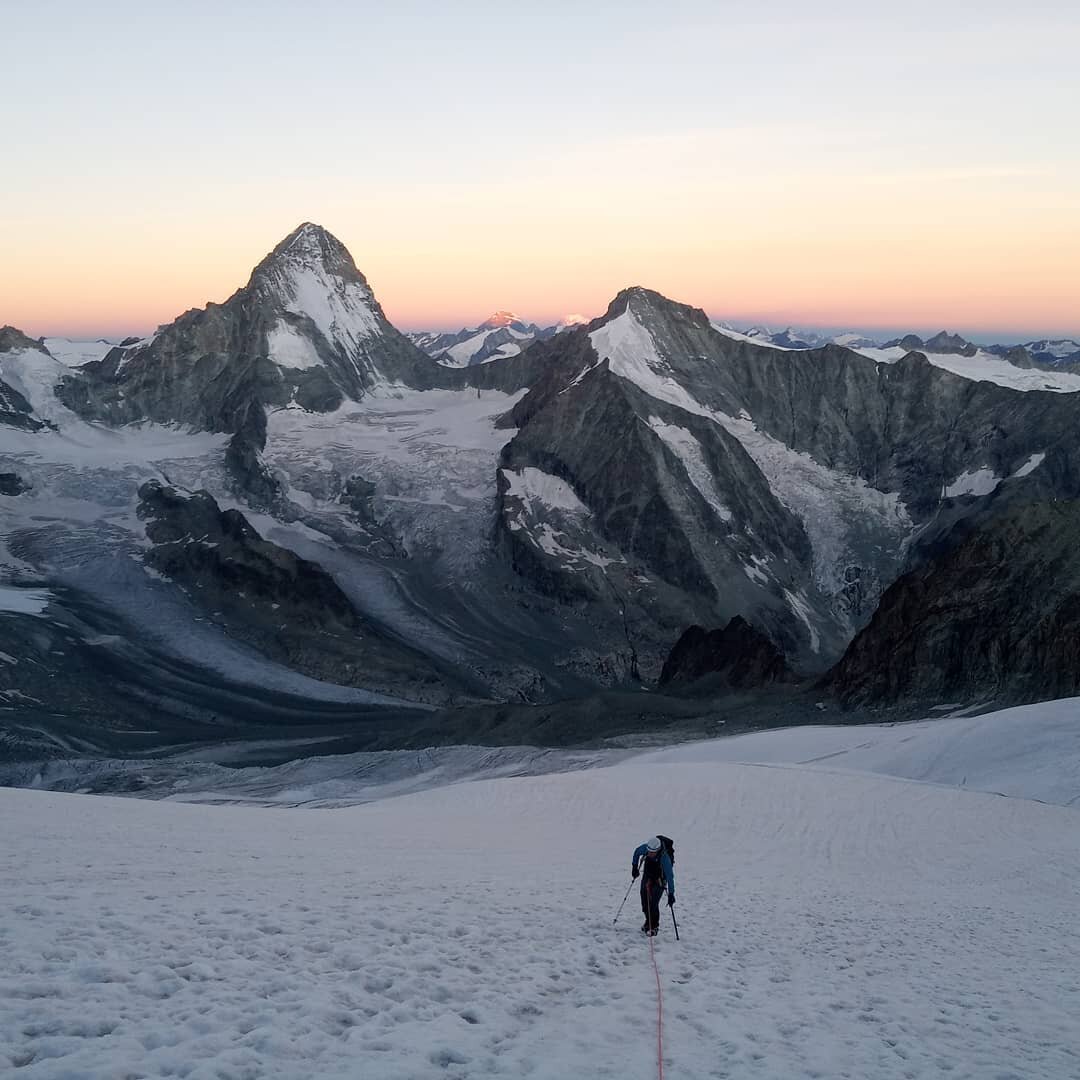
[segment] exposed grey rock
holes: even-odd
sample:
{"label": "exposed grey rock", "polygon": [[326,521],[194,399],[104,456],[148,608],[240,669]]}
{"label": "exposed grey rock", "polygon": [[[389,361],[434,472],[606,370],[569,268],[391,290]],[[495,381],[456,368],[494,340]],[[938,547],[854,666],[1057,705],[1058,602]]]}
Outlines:
{"label": "exposed grey rock", "polygon": [[145,563],[184,587],[191,599],[235,636],[253,645],[262,653],[306,675],[344,685],[408,695],[416,700],[444,703],[469,699],[454,681],[418,651],[384,637],[377,626],[360,616],[330,575],[320,567],[260,537],[238,510],[222,510],[206,491],[186,495],[152,480],[140,488],[138,513],[154,546],[144,555]]}
{"label": "exposed grey rock", "polygon": [[47,349],[41,341],[30,338],[25,333],[12,326],[6,325],[0,328],[0,354],[11,351],[25,349],[35,349],[48,353]]}
{"label": "exposed grey rock", "polygon": [[0,472],[0,495],[11,496],[18,496],[31,489],[16,472]]}
{"label": "exposed grey rock", "polygon": [[148,339],[129,341],[67,376],[57,394],[66,405],[85,418],[116,426],[145,420],[189,425],[196,429],[236,433],[227,455],[239,489],[261,507],[272,506],[281,491],[257,457],[265,442],[265,413],[268,408],[296,407],[313,412],[331,412],[347,400],[360,400],[376,386],[392,383],[416,389],[517,389],[532,379],[536,364],[519,356],[471,371],[450,370],[432,360],[389,323],[366,281],[342,243],[319,226],[306,223],[295,230],[258,264],[246,285],[221,304],[189,311]]}
{"label": "exposed grey rock", "polygon": [[967,356],[973,356],[977,351],[977,347],[960,336],[942,330],[931,338],[927,340],[924,347],[927,352],[942,354],[955,354]]}
{"label": "exposed grey rock", "polygon": [[188,312],[147,340],[111,350],[103,360],[86,365],[66,381],[60,396],[68,406],[85,417],[116,425],[145,419],[189,424],[203,430],[235,432],[250,421],[250,409],[294,405],[313,411],[331,411],[347,398],[357,400],[383,380],[418,387],[438,385],[439,368],[391,326],[344,246],[323,229],[308,222],[290,234],[254,270],[248,283],[223,303]]}
{"label": "exposed grey rock", "polygon": [[[35,415],[31,403],[18,391],[0,378],[0,426],[6,426],[28,431],[38,431],[49,426]],[[3,354],[25,350],[37,350],[49,356],[48,350],[41,341],[32,339],[16,328],[9,325],[0,327],[0,358]],[[0,360],[0,375],[3,370],[3,362]]]}
{"label": "exposed grey rock", "polygon": [[[950,523],[981,512],[985,496],[964,494],[963,476],[992,474],[1001,488],[1013,485],[1055,497],[1080,497],[1075,461],[1080,461],[1074,401],[1070,395],[1019,392],[987,382],[973,382],[932,365],[922,353],[910,353],[896,364],[881,364],[836,345],[789,353],[733,340],[714,329],[704,314],[637,287],[620,293],[605,315],[580,332],[531,346],[530,355],[544,363],[536,383],[505,420],[519,432],[503,453],[502,468],[517,476],[530,467],[565,482],[589,515],[538,515],[535,500],[529,529],[509,482],[500,486],[499,544],[514,569],[539,588],[567,603],[592,603],[625,621],[642,654],[655,656],[657,627],[743,616],[763,629],[803,666],[816,661],[792,593],[805,598],[820,639],[818,657],[838,655],[848,637],[868,620],[883,589],[947,537]],[[729,432],[769,436],[779,449],[800,452],[829,472],[840,492],[845,477],[864,482],[867,492],[895,492],[908,521],[866,515],[853,494],[850,510],[835,518],[841,535],[818,537],[839,549],[811,548],[804,522],[828,508],[825,490],[797,514],[775,496],[785,465],[755,461]],[[688,409],[643,391],[599,361],[589,335],[628,310],[646,328],[665,366],[661,374],[692,402]],[[653,435],[658,423],[693,435],[710,483],[731,517],[718,522],[678,458]],[[566,550],[611,560],[601,569],[596,558],[569,558]],[[753,418],[739,429],[738,416]]]}
{"label": "exposed grey rock", "polygon": [[41,421],[34,417],[32,407],[26,399],[12,387],[0,379],[0,424],[29,431],[37,431],[43,429],[46,425]]}
{"label": "exposed grey rock", "polygon": [[691,626],[680,637],[665,662],[659,681],[661,687],[676,683],[687,684],[711,675],[711,686],[720,684],[739,689],[758,687],[790,678],[791,673],[780,650],[766,636],[746,622],[742,617],[736,616],[724,628],[707,631],[701,626]]}
{"label": "exposed grey rock", "polygon": [[824,684],[849,704],[892,704],[901,700],[1021,703],[1080,694],[1080,503],[1073,501],[1023,501],[1006,504],[1002,512],[974,525],[958,526],[956,542],[942,545],[928,562],[900,578],[886,591],[869,625],[857,636]]}

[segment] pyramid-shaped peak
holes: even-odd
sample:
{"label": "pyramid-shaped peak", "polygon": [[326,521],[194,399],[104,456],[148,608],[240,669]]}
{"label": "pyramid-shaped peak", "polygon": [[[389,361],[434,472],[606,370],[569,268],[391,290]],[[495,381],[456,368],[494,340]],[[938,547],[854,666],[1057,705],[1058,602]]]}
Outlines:
{"label": "pyramid-shaped peak", "polygon": [[285,237],[258,266],[257,270],[285,265],[321,268],[341,276],[351,278],[361,277],[350,253],[343,243],[323,227],[311,222],[304,222]]}
{"label": "pyramid-shaped peak", "polygon": [[703,311],[670,299],[658,292],[641,286],[631,286],[620,291],[608,307],[604,320],[609,320],[629,311],[637,320],[648,325],[657,320],[687,320],[705,327],[709,326],[709,320]]}

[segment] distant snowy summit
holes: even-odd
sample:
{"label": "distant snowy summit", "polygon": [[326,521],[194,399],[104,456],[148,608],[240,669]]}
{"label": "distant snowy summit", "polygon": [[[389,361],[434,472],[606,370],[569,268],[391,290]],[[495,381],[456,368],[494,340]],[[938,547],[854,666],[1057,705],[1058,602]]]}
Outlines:
{"label": "distant snowy summit", "polygon": [[481,364],[517,355],[535,341],[549,339],[559,333],[586,324],[589,320],[581,314],[569,314],[554,325],[542,328],[534,323],[527,323],[515,313],[507,310],[498,310],[477,326],[454,332],[440,332],[418,331],[407,335],[417,346],[441,364],[451,367],[463,367]]}

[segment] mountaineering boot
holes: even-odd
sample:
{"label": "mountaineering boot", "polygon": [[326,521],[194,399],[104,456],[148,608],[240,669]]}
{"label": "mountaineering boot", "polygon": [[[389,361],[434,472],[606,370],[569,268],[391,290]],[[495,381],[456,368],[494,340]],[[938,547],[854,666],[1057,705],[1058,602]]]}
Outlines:
{"label": "mountaineering boot", "polygon": [[649,931],[649,922],[646,918],[641,927],[641,932],[646,933]]}
{"label": "mountaineering boot", "polygon": [[647,936],[651,937],[656,936],[658,932],[657,928],[651,928],[646,931]]}

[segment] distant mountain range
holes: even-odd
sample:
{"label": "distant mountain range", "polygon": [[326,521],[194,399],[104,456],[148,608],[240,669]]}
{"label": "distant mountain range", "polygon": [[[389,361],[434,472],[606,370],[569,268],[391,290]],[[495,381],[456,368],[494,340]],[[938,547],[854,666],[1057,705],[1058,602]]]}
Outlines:
{"label": "distant mountain range", "polygon": [[[443,346],[438,360],[392,326],[345,247],[310,222],[284,238],[227,301],[185,313],[147,338],[117,344],[41,343],[10,327],[0,331],[0,665],[8,711],[0,717],[0,753],[35,755],[79,745],[117,753],[224,733],[264,731],[266,723],[306,724],[378,746],[449,735],[542,738],[541,713],[506,713],[511,704],[581,701],[602,691],[688,687],[702,680],[744,695],[764,681],[781,697],[809,692],[851,706],[910,705],[925,699],[1026,700],[1080,690],[1080,661],[1069,648],[1080,581],[1071,559],[1080,486],[1079,377],[1061,355],[1051,368],[947,334],[874,343],[849,335],[814,347],[798,333],[739,332],[642,286],[621,290],[602,315],[581,326],[540,330],[505,311]],[[561,713],[560,739],[619,729],[621,715],[678,715],[655,694]]]}
{"label": "distant mountain range", "polygon": [[977,345],[944,330],[925,340],[913,334],[889,340],[878,340],[853,332],[846,332],[830,336],[789,327],[779,332],[760,327],[739,330],[727,323],[713,322],[714,328],[736,339],[783,349],[800,350],[819,348],[831,343],[854,349],[887,349],[894,348],[938,354],[974,355],[981,350],[996,355],[1006,357],[1017,366],[1039,366],[1050,368],[1080,366],[1080,342],[1070,339],[1036,340],[1018,345]]}
{"label": "distant mountain range", "polygon": [[587,321],[584,316],[570,315],[555,325],[543,328],[523,321],[515,313],[499,310],[477,327],[463,329],[456,332],[410,332],[407,336],[420,348],[430,356],[446,366],[463,367],[516,355],[534,341],[544,340],[572,327],[583,324]]}
{"label": "distant mountain range", "polygon": [[[925,340],[913,334],[891,339],[877,339],[852,331],[829,335],[790,326],[778,332],[759,325],[741,330],[728,323],[713,321],[713,328],[733,339],[786,350],[807,350],[835,344],[854,349],[899,349],[937,354],[974,355],[981,351],[1006,358],[1016,366],[1080,369],[1080,343],[1071,339],[1035,340],[1019,345],[978,345],[944,330]],[[545,340],[560,332],[587,322],[585,316],[569,315],[557,325],[542,328],[507,311],[497,311],[480,325],[453,332],[410,332],[406,335],[426,353],[447,366],[462,367],[516,355],[535,341]]]}

